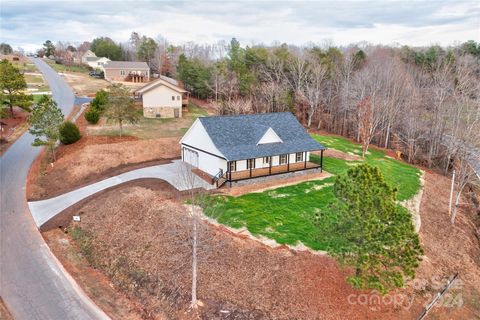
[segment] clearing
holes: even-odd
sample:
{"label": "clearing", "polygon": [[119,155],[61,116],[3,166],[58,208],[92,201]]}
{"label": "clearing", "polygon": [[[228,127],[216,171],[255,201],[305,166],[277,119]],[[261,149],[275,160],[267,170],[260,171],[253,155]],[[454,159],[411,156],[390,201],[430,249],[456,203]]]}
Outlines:
{"label": "clearing", "polygon": [[[139,108],[140,119],[139,123],[134,125],[124,125],[123,134],[141,139],[151,139],[163,137],[181,137],[198,117],[207,115],[208,113],[191,102],[188,106],[188,112],[185,111],[182,118],[147,118],[143,117],[143,110]],[[118,125],[106,121],[106,119],[102,119],[97,125],[88,125],[87,132],[90,135],[95,135],[114,136],[119,134]]]}
{"label": "clearing", "polygon": [[[242,195],[237,197],[229,196],[215,196],[211,211],[207,210],[206,214],[216,219],[221,223],[237,229],[245,228],[254,235],[267,237],[281,244],[296,245],[300,242],[312,249],[333,252],[344,242],[342,235],[331,231],[336,221],[336,213],[329,207],[334,198],[333,187],[335,176],[321,180],[314,180],[266,191]],[[324,156],[324,170],[334,175],[344,173],[353,165],[364,162],[379,167],[388,182],[399,190],[398,197],[400,201],[412,198],[421,188],[420,179],[421,171],[414,167],[386,156],[384,151],[370,148],[364,160],[348,161],[339,157],[339,153],[347,154],[344,158],[361,155],[361,147],[343,138],[338,137],[313,135],[315,139],[328,148],[336,149],[336,158]],[[312,154],[312,161],[319,161],[319,157]],[[314,224],[315,220],[322,222]]]}
{"label": "clearing", "polygon": [[103,79],[97,79],[92,77],[85,73],[77,72],[62,72],[60,74],[73,89],[76,95],[81,96],[86,96],[93,97],[98,90],[104,89],[110,85],[110,83]]}

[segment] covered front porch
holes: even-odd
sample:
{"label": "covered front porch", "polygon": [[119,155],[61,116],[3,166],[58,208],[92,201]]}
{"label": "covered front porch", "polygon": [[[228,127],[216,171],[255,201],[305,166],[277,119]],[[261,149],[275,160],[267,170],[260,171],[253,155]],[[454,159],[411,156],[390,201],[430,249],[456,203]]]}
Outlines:
{"label": "covered front porch", "polygon": [[227,161],[227,171],[213,178],[218,188],[219,187],[226,183],[230,183],[248,179],[271,176],[274,175],[313,169],[320,169],[321,173],[323,166],[323,150],[321,150],[320,164],[309,161],[310,152],[305,152],[251,159],[232,161]]}

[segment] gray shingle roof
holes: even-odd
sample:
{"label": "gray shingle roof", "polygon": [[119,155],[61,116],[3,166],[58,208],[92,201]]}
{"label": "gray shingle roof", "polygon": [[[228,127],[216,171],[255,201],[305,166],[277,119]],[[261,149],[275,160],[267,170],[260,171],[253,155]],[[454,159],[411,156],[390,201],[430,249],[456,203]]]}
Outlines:
{"label": "gray shingle roof", "polygon": [[[288,112],[283,112],[279,113],[272,113],[245,115],[204,117],[198,118],[211,138],[218,150],[230,161],[264,157],[296,152],[322,150],[326,148],[314,140],[305,130],[292,113]],[[256,145],[270,127],[274,130],[283,142]]]}
{"label": "gray shingle roof", "polygon": [[111,68],[116,69],[149,69],[148,63],[144,62],[123,61],[110,61],[104,65],[104,68],[107,69]]}

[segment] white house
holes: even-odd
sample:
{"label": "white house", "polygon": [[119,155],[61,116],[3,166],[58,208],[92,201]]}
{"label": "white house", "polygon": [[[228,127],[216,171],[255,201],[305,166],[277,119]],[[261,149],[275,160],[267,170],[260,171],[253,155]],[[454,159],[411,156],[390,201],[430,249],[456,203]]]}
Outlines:
{"label": "white house", "polygon": [[98,70],[104,71],[104,65],[111,61],[111,60],[105,57],[87,57],[86,60],[86,64],[93,68],[93,69]]}
{"label": "white house", "polygon": [[[326,148],[313,139],[296,119],[294,115],[288,112],[272,113],[245,115],[204,117],[197,119],[182,138],[180,142],[182,151],[182,160],[208,174],[219,187],[226,182],[233,182],[241,180],[303,170],[317,169],[322,170],[323,160],[323,152]],[[309,162],[311,151],[320,151],[320,164]]]}
{"label": "white house", "polygon": [[160,78],[135,91],[134,95],[142,100],[143,112],[144,117],[153,118],[175,118],[182,117],[182,107],[188,105],[188,91],[179,86],[178,82],[175,80],[161,75]]}
{"label": "white house", "polygon": [[81,62],[85,64],[87,64],[87,58],[92,57],[97,57],[95,53],[90,50],[88,50],[82,55],[81,60]]}
{"label": "white house", "polygon": [[82,56],[81,60],[83,64],[89,65],[92,68],[96,70],[100,70],[104,71],[104,65],[111,60],[105,57],[97,57],[95,53],[90,50],[87,50]]}

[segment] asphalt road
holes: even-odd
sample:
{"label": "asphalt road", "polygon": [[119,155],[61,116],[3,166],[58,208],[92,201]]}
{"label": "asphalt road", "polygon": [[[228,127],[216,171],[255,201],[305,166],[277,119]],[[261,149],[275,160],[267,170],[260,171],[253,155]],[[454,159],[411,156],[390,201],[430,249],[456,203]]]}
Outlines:
{"label": "asphalt road", "polygon": [[[88,298],[63,268],[48,248],[36,227],[28,208],[25,192],[25,182],[30,165],[40,152],[40,148],[30,146],[34,138],[27,132],[18,139],[4,154],[0,159],[0,295],[15,319],[60,319],[109,319],[106,315]],[[53,93],[53,97],[65,115],[69,114],[73,107],[75,97],[71,89],[61,77],[43,61],[39,59],[32,59],[43,74]]]}

